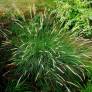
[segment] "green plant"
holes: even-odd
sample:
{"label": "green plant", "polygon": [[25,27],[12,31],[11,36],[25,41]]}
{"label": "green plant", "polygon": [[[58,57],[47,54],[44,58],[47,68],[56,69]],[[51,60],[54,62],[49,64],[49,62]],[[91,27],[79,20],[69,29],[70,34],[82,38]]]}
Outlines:
{"label": "green plant", "polygon": [[[76,92],[80,90],[83,83],[88,75],[87,73],[86,62],[88,61],[87,58],[91,58],[87,54],[89,50],[89,46],[84,45],[87,43],[79,43],[74,35],[77,32],[71,31],[73,32],[66,31],[69,29],[66,29],[63,26],[62,28],[56,25],[60,22],[56,16],[53,17],[53,12],[49,11],[51,12],[46,11],[44,15],[40,13],[36,14],[33,18],[28,21],[29,20],[26,21],[23,16],[21,21],[16,19],[12,25],[11,27],[11,31],[15,34],[15,37],[12,38],[12,44],[16,45],[17,49],[16,48],[16,52],[14,52],[13,61],[17,66],[15,74],[20,76],[18,81],[16,84],[16,85],[20,85],[21,82],[24,81],[24,84],[28,82],[29,82],[30,87],[33,92]],[[67,23],[64,24],[66,25],[65,27],[67,28]]]}
{"label": "green plant", "polygon": [[80,92],[92,92],[92,83],[88,83],[87,86]]}
{"label": "green plant", "polygon": [[70,31],[77,31],[77,35],[81,36],[81,35],[85,38],[91,38],[92,32],[92,26],[90,21],[91,21],[90,19],[92,15],[92,8],[90,7],[88,7],[88,1],[84,0],[85,1],[81,0],[63,0],[61,1],[57,0],[56,5],[56,11],[59,17],[61,17],[61,27],[62,27],[67,30]]}
{"label": "green plant", "polygon": [[27,84],[23,84],[23,82],[18,85],[16,85],[17,83],[15,80],[13,81],[8,83],[8,85],[5,91],[6,92],[32,92],[29,85]]}

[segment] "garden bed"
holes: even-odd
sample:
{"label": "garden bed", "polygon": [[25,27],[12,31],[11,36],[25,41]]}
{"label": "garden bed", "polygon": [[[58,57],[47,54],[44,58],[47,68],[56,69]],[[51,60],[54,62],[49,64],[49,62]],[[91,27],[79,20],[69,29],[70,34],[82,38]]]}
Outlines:
{"label": "garden bed", "polygon": [[[14,7],[7,10],[7,8],[3,9],[0,10],[0,68],[0,92],[27,92],[25,91],[32,92],[84,92],[87,90],[92,89],[90,86],[92,81],[91,76],[92,70],[91,66],[92,66],[92,39],[91,18],[89,21],[89,17],[91,16],[90,10],[91,12],[91,7],[88,7],[85,2],[79,0],[79,3],[77,0],[74,2],[69,2],[65,1],[65,2],[57,0],[56,0],[57,2],[52,3],[53,7],[49,7],[51,6],[51,1],[49,5],[47,4],[38,4],[34,5],[29,8],[25,8],[26,4],[22,6],[18,5],[20,7]],[[88,88],[85,90],[86,86]],[[2,6],[4,6],[3,3]],[[90,92],[92,91],[87,91]]]}

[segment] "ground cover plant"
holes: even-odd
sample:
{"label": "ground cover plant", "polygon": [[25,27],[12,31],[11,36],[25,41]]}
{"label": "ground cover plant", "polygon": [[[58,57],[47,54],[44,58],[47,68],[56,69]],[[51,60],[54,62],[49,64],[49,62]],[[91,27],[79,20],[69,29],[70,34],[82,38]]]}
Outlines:
{"label": "ground cover plant", "polygon": [[[8,67],[9,71],[6,71],[5,74],[4,74],[8,82],[5,92],[80,92],[83,87],[86,87],[87,81],[88,83],[89,78],[91,78],[91,63],[92,59],[91,54],[92,49],[91,46],[91,41],[89,40],[84,40],[86,39],[81,40],[78,36],[79,35],[83,32],[83,33],[87,31],[86,28],[90,29],[88,17],[89,16],[91,15],[90,11],[91,11],[90,7],[88,10],[85,2],[80,2],[80,0],[76,0],[73,4],[69,1],[56,1],[54,5],[56,5],[54,7],[44,6],[38,5],[30,10],[29,10],[25,12],[21,12],[18,8],[13,12],[9,13],[11,23],[9,23],[8,29],[12,34],[11,38],[7,36],[8,40],[6,42],[7,43],[2,43],[2,47],[6,45],[7,46],[8,41],[13,45],[13,46],[12,50],[11,48],[8,50],[13,51],[12,55],[13,55],[11,59],[9,59],[8,64],[9,62]],[[86,8],[88,11],[86,16],[85,14]]]}

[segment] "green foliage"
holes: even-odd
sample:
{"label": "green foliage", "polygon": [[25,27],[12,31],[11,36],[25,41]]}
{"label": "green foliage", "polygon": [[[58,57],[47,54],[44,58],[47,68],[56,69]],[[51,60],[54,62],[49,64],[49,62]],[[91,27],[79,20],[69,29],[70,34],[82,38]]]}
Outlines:
{"label": "green foliage", "polygon": [[87,83],[89,84],[85,87],[86,88],[81,91],[82,92],[92,92],[92,83]]}
{"label": "green foliage", "polygon": [[[90,21],[92,21],[92,20],[90,20],[91,15],[92,17],[92,8],[87,6],[90,6],[88,5],[88,1],[84,0],[85,1],[79,0],[63,0],[61,1],[57,0],[56,12],[57,12],[59,17],[61,17],[61,21],[63,26],[67,31],[67,28],[69,32],[69,30],[72,31],[77,31],[77,35],[81,35],[86,38],[91,38],[91,36],[92,34],[88,34],[91,33],[92,33],[92,25]],[[65,24],[67,25],[64,25]]]}
{"label": "green foliage", "polygon": [[[92,50],[90,46],[86,44],[90,43],[91,42],[78,40],[75,36],[78,35],[83,34],[83,35],[91,38],[91,33],[92,29],[90,16],[92,16],[92,11],[87,2],[88,1],[74,0],[63,0],[61,1],[57,0],[53,5],[55,6],[51,7],[48,7],[48,4],[46,7],[49,10],[45,10],[45,7],[43,7],[46,4],[40,5],[39,4],[37,8],[41,6],[42,10],[40,9],[36,10],[36,15],[34,10],[33,12],[31,8],[30,11],[30,15],[28,10],[28,14],[26,17],[21,11],[20,12],[16,6],[16,10],[11,15],[12,21],[10,30],[12,31],[13,35],[13,37],[11,37],[11,43],[15,46],[16,46],[15,50],[17,51],[13,52],[13,56],[11,60],[11,62],[16,64],[17,66],[16,70],[15,71],[16,80],[10,81],[6,90],[6,92],[77,92],[81,90],[82,86],[85,86],[85,83],[89,74],[91,77],[91,72],[89,64],[91,65],[92,64],[88,61],[92,61],[92,59],[90,56]],[[9,17],[8,15],[4,17],[1,17],[1,19],[5,19],[7,16],[10,18],[10,14],[9,12]],[[53,3],[51,1],[47,0],[49,3]],[[88,88],[89,89],[90,85]]]}
{"label": "green foliage", "polygon": [[23,84],[23,82],[17,85],[15,84],[17,84],[16,81],[16,80],[13,81],[8,83],[8,85],[5,91],[6,92],[32,92],[31,89],[30,89],[28,84]]}
{"label": "green foliage", "polygon": [[[53,16],[53,12],[49,12],[47,11],[44,15],[39,13],[35,15],[32,19],[26,21],[24,17],[22,21],[16,19],[15,21],[12,25],[11,31],[17,35],[12,39],[12,43],[18,47],[13,57],[13,63],[17,64],[16,75],[17,73],[21,76],[20,77],[17,83],[18,84],[20,84],[23,80],[25,76],[26,78],[25,84],[27,82],[29,82],[30,88],[31,88],[33,92],[75,92],[80,90],[81,88],[81,83],[82,85],[87,75],[86,66],[85,67],[85,62],[87,62],[88,54],[87,56],[88,48],[85,44],[78,43],[77,39],[73,36],[76,33],[74,32],[70,32],[65,29],[64,28],[60,29],[59,25],[57,25],[59,21],[58,21],[56,16]],[[67,26],[67,22],[65,25]]]}

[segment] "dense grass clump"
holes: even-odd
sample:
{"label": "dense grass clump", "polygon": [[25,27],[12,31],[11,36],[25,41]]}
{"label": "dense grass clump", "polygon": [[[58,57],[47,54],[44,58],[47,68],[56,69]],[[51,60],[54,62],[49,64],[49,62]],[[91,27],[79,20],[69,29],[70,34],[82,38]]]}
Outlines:
{"label": "dense grass clump", "polygon": [[31,85],[29,86],[31,90],[31,91],[28,90],[30,89],[24,89],[24,91],[34,92],[76,92],[80,91],[81,87],[86,84],[83,82],[86,81],[87,77],[88,77],[87,72],[86,63],[88,60],[87,58],[91,59],[90,58],[87,54],[87,53],[89,49],[87,46],[83,46],[87,43],[80,44],[82,43],[79,43],[78,39],[74,37],[75,32],[74,31],[72,32],[67,31],[65,28],[61,28],[59,24],[58,26],[58,21],[60,24],[60,22],[57,17],[56,13],[49,11],[50,12],[47,11],[43,13],[41,12],[38,13],[28,20],[24,19],[26,18],[22,16],[20,20],[18,19],[14,19],[14,22],[12,23],[11,30],[15,35],[16,36],[12,38],[12,44],[16,45],[16,50],[13,54],[13,63],[17,65],[15,72],[17,76],[15,84],[17,84],[12,88],[16,88],[16,85],[19,86],[23,83],[23,85],[26,84]]}

